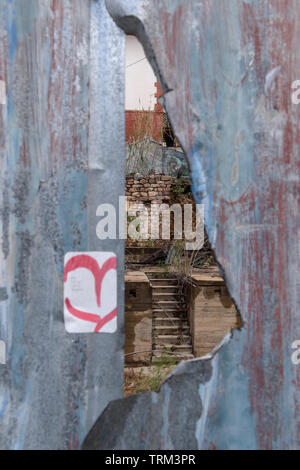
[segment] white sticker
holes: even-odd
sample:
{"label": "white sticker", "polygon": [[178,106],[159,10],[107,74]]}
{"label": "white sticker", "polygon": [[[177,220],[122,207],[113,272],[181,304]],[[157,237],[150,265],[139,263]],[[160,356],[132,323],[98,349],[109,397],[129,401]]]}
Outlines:
{"label": "white sticker", "polygon": [[114,333],[117,329],[117,259],[115,253],[105,252],[70,252],[65,255],[64,272],[64,318],[66,331],[70,333]]}
{"label": "white sticker", "polygon": [[4,81],[2,80],[0,80],[0,103],[1,105],[5,105],[6,103],[6,85]]}
{"label": "white sticker", "polygon": [[2,340],[0,340],[0,365],[5,365],[6,363],[6,346],[4,341]]}

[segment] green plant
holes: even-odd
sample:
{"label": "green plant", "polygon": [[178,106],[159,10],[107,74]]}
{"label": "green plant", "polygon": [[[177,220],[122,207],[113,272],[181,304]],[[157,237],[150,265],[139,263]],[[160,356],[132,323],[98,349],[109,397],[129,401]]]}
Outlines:
{"label": "green plant", "polygon": [[173,370],[176,366],[177,361],[175,357],[165,355],[155,361],[151,367],[143,368],[140,371],[137,377],[136,385],[135,390],[136,393],[141,393],[149,391],[155,391],[159,388],[162,383]]}
{"label": "green plant", "polygon": [[154,358],[153,359],[153,364],[155,364],[155,366],[159,367],[159,368],[167,366],[174,366],[177,364],[177,360],[176,356],[172,355],[164,355],[166,356],[162,356]]}
{"label": "green plant", "polygon": [[140,221],[137,216],[131,216],[127,214],[127,222],[130,223],[134,223],[134,225],[136,226],[136,230],[139,234],[140,230]]}
{"label": "green plant", "polygon": [[164,271],[164,273],[168,273],[169,269],[169,267],[163,260],[159,260],[157,263],[157,265],[158,267],[163,269]]}
{"label": "green plant", "polygon": [[186,185],[185,181],[181,178],[177,178],[175,182],[174,181],[171,187],[171,191],[172,193],[177,195],[182,194],[184,193],[186,189]]}
{"label": "green plant", "polygon": [[140,373],[136,389],[137,394],[138,393],[142,393],[148,391],[154,391],[158,389],[162,381],[162,378],[159,372],[159,370],[156,370],[153,375],[149,376],[143,375],[145,374]]}

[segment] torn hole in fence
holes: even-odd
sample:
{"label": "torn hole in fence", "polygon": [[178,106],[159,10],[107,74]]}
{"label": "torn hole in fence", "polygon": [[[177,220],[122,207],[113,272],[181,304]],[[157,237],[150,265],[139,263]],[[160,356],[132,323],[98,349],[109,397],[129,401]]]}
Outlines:
{"label": "torn hole in fence", "polygon": [[[125,395],[128,399],[111,402],[90,431],[83,445],[83,449],[108,449],[112,448],[153,449],[194,449],[200,446],[197,436],[202,417],[208,412],[203,409],[202,395],[213,380],[213,360],[224,345],[229,342],[233,329],[240,329],[243,325],[242,319],[227,289],[222,267],[218,265],[206,235],[205,236],[213,261],[213,265],[199,267],[194,279],[193,269],[188,271],[171,269],[171,264],[161,260],[164,250],[164,246],[153,246],[153,240],[148,239],[148,246],[126,246],[126,271],[125,286],[128,293],[134,288],[137,296],[133,298],[126,296],[125,322],[126,334],[125,361],[132,361],[125,370]],[[164,321],[178,329],[177,317],[165,315],[168,303],[176,301],[172,297],[179,293],[186,301],[186,325],[190,332],[193,360],[179,364],[174,349],[175,343],[169,348],[162,348],[163,354],[157,358],[157,366],[152,364],[153,351],[160,352],[155,343],[154,330],[158,327],[165,328]],[[171,92],[158,66],[150,41],[140,20],[134,16],[124,17],[122,8],[118,11],[118,2],[106,1],[116,22],[126,33],[137,37],[143,46],[145,55],[126,65],[133,68],[145,62],[146,56],[154,71],[155,79],[160,85],[156,98],[161,94],[159,104],[164,105],[166,95]],[[130,136],[136,129],[126,121],[127,145],[131,144],[136,155],[133,159],[127,156],[127,191],[130,197],[139,197],[139,189],[152,187],[149,179],[156,181],[157,172],[152,171],[147,182],[147,171],[148,160],[142,150],[146,136],[151,143],[154,139],[139,132],[138,147]],[[213,318],[208,329],[214,331],[214,338],[206,342],[207,349],[203,349],[204,327],[203,319],[206,313],[212,313]],[[199,324],[191,313],[192,305],[198,312],[197,319],[202,321],[202,340],[198,342],[192,335],[199,333]],[[157,312],[158,298],[166,293],[163,287],[167,285],[170,290],[166,295],[171,297],[164,300],[164,308]],[[141,123],[147,122],[147,109],[139,109],[138,115]],[[186,433],[179,432],[187,415],[189,419],[189,425]],[[224,316],[226,320],[226,327],[221,332],[218,315]],[[143,191],[142,199],[160,196],[156,194],[149,195],[149,191]],[[182,251],[182,246],[175,244],[173,254]],[[168,148],[163,136],[162,132],[162,147]],[[155,264],[152,270],[147,268],[148,263]],[[174,179],[182,179],[183,175],[178,173]],[[182,150],[183,161],[187,161]],[[181,400],[186,395],[189,400]],[[192,411],[187,414],[187,406]],[[139,167],[139,155],[142,163]],[[186,192],[177,190],[177,194]],[[180,147],[180,139],[176,142]],[[189,178],[190,169],[187,164]],[[169,177],[169,174],[159,175]],[[138,335],[142,341],[137,341]]]}
{"label": "torn hole in fence", "polygon": [[[213,362],[221,348],[230,340],[233,329],[243,327],[242,319],[227,290],[221,266],[219,268],[212,249],[207,241],[214,263],[212,274],[211,266],[201,267],[195,280],[193,272],[171,271],[170,266],[166,261],[162,262],[160,258],[165,248],[154,246],[150,237],[147,246],[126,246],[126,271],[125,286],[128,293],[134,288],[136,292],[136,298],[126,297],[125,321],[126,335],[125,360],[131,359],[133,363],[125,369],[125,395],[128,399],[111,402],[95,424],[85,440],[82,449],[195,449],[201,447],[198,429],[207,413],[204,409],[203,394],[207,393],[213,378]],[[208,328],[219,329],[213,340],[207,343],[207,351],[202,349],[204,336],[198,345],[195,338],[191,340],[193,360],[178,364],[173,344],[169,351],[165,347],[156,367],[151,362],[156,347],[154,330],[158,327],[165,328],[164,321],[178,329],[177,317],[165,315],[168,303],[176,300],[171,298],[179,292],[186,300],[186,322],[191,334],[196,334],[199,325],[190,312],[192,305],[200,308],[199,320],[203,322],[201,315],[205,315],[205,307],[216,316]],[[153,69],[156,81],[160,84],[161,95],[159,104],[164,105],[166,95],[171,92],[158,66],[154,52],[142,22],[136,16],[124,16],[123,9],[118,2],[112,0],[106,2],[109,9],[117,24],[128,34],[136,36],[143,45],[144,55],[127,64],[128,68],[134,68],[145,62],[146,56]],[[145,189],[151,187],[150,179],[156,181],[157,172],[153,171],[147,176],[148,160],[144,158],[145,153],[141,152],[146,136],[150,142],[154,139],[139,132],[139,145],[135,146],[134,138],[130,140],[132,127],[126,122],[127,145],[131,143],[137,158],[127,157],[127,191],[129,197],[139,197],[140,192],[134,189],[144,189],[142,197],[149,199],[159,196],[157,189],[150,194]],[[226,331],[221,331],[217,316],[222,311],[232,312],[226,317]],[[166,295],[164,288],[167,284],[168,290],[163,309],[158,309],[160,296]],[[140,123],[147,122],[143,109],[139,109]],[[182,434],[184,419],[189,416],[189,425]],[[153,269],[145,269],[145,264],[156,263]],[[174,253],[182,251],[182,246],[177,249],[175,242]],[[167,148],[167,142],[162,142],[162,147]],[[139,166],[139,154],[143,164]],[[139,232],[143,232],[139,223]],[[209,279],[203,279],[205,273]],[[177,174],[174,178],[183,177]],[[137,341],[138,335],[142,341]],[[170,177],[165,174],[159,176]],[[189,400],[182,400],[186,396]],[[165,358],[169,361],[166,365]]]}
{"label": "torn hole in fence", "polygon": [[[126,140],[127,147],[126,184],[127,209],[138,206],[140,238],[134,239],[128,238],[126,244],[125,305],[125,330],[126,334],[125,353],[124,396],[156,389],[180,362],[206,356],[216,349],[232,329],[242,327],[242,320],[227,289],[226,284],[217,263],[203,225],[204,215],[203,207],[196,205],[192,192],[189,164],[179,141],[176,137],[164,106],[164,86],[159,84],[162,78],[156,76],[146,56],[144,48],[135,36],[128,34],[126,42]],[[188,244],[185,227],[191,221],[190,233],[198,234],[198,226],[202,224],[202,231],[197,244]],[[153,209],[155,205],[159,206],[158,222],[157,237],[153,238],[152,224],[155,216]],[[134,224],[134,209],[127,218],[128,223]],[[163,231],[168,225],[167,236]]]}

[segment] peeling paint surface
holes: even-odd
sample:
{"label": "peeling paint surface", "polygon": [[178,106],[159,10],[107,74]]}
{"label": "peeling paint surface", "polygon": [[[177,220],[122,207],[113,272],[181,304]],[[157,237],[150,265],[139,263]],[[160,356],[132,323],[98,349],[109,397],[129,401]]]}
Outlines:
{"label": "peeling paint surface", "polygon": [[207,230],[231,294],[245,321],[244,327],[225,340],[212,356],[180,365],[157,393],[148,393],[121,400],[123,370],[123,291],[119,292],[121,330],[115,335],[67,335],[63,323],[63,255],[69,251],[115,251],[122,267],[123,243],[99,241],[96,236],[96,210],[99,203],[116,203],[124,190],[124,35],[108,17],[103,0],[0,0],[0,81],[5,82],[5,95],[0,106],[0,340],[6,344],[6,364],[0,364],[0,449],[77,449],[109,401],[113,399],[84,441],[83,448],[114,449],[300,449],[300,367],[291,362],[292,344],[300,339],[299,252],[299,145],[300,141],[299,110],[291,101],[291,84],[299,78],[300,3],[293,0],[107,0],[107,6],[118,24],[128,33],[138,35],[162,87],[164,103],[176,133],[188,157],[197,202],[205,204]]}
{"label": "peeling paint surface", "polygon": [[123,243],[116,241],[99,241],[96,236],[96,207],[103,202],[117,205],[119,195],[124,194],[125,164],[124,125],[120,118],[124,108],[124,35],[116,26],[108,14],[103,1],[69,0],[0,0],[0,80],[6,84],[6,103],[0,106],[0,338],[6,346],[6,364],[0,364],[0,449],[78,449],[86,434],[109,401],[122,397],[123,373],[123,292],[119,293],[118,332],[113,335],[69,334],[65,332],[63,316],[63,256],[68,251],[114,251],[120,261],[119,276],[123,280]]}
{"label": "peeling paint surface", "polygon": [[140,39],[161,83],[164,103],[176,133],[189,159],[196,201],[205,204],[207,230],[218,260],[224,271],[228,288],[242,315],[245,324],[241,331],[235,331],[231,339],[223,344],[212,359],[197,360],[181,365],[161,388],[158,394],[146,394],[111,403],[86,439],[84,448],[108,449],[300,449],[300,368],[291,362],[292,343],[300,338],[299,291],[300,254],[299,223],[300,204],[299,193],[300,172],[299,157],[300,129],[299,108],[291,103],[291,84],[299,78],[300,64],[299,46],[300,6],[298,0],[199,0],[195,1],[185,0],[107,0],[107,6],[118,25]]}

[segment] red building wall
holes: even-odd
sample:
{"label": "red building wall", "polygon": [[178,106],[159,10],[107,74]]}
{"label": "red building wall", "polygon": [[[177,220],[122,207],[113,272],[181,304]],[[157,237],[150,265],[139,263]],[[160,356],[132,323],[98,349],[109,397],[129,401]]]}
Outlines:
{"label": "red building wall", "polygon": [[[156,102],[154,111],[126,110],[126,143],[139,140],[146,136],[151,136],[155,140],[160,142],[163,141],[163,114],[164,116],[163,108],[160,103]],[[156,81],[155,85],[157,89],[157,92],[155,96],[158,99],[162,94],[161,88]]]}
{"label": "red building wall", "polygon": [[159,142],[163,140],[162,136],[163,124],[163,112],[149,111],[144,111],[126,110],[126,142],[128,143],[139,140],[146,136],[151,136],[155,140]]}

